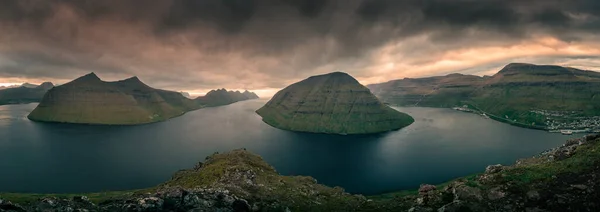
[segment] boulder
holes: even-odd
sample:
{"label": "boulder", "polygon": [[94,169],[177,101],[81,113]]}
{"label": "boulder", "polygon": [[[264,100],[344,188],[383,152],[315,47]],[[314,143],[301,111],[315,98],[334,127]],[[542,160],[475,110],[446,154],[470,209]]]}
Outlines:
{"label": "boulder", "polygon": [[501,188],[497,187],[495,188],[490,189],[487,195],[488,199],[492,200],[496,200],[504,198],[506,196],[506,192],[504,192]]}
{"label": "boulder", "polygon": [[485,173],[488,174],[494,174],[502,171],[503,169],[503,165],[499,164],[495,164],[497,165],[490,165],[486,167]]}
{"label": "boulder", "polygon": [[25,212],[26,210],[24,208],[17,204],[12,203],[12,202],[0,199],[0,211],[4,211]]}
{"label": "boulder", "polygon": [[459,185],[459,186],[453,188],[453,193],[455,196],[455,200],[474,201],[481,201],[483,198],[481,192],[481,190],[477,188],[471,187],[464,185]]}

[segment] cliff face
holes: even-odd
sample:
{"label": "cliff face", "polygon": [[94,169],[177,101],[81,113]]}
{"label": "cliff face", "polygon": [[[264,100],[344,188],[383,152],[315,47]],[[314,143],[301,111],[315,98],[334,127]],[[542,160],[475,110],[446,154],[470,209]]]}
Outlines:
{"label": "cliff face", "polygon": [[71,123],[127,125],[149,123],[165,120],[199,108],[193,101],[186,98],[176,92],[154,89],[141,82],[137,77],[115,82],[105,82],[99,79],[95,74],[91,73],[66,84],[54,88],[48,91],[41,102],[27,118],[36,121]]}
{"label": "cliff face", "polygon": [[44,84],[38,85],[27,84],[27,86],[23,86],[11,88],[8,88],[0,90],[0,105],[9,104],[20,104],[37,102],[41,101],[45,93],[49,90],[55,86],[49,82],[45,82]]}
{"label": "cliff face", "polygon": [[339,187],[333,188],[319,184],[312,177],[294,176],[281,176],[259,156],[244,150],[236,150],[225,153],[216,153],[208,157],[193,168],[179,171],[167,182],[152,188],[130,191],[94,193],[86,196],[76,195],[4,194],[0,192],[0,211],[108,211],[112,212],[131,211],[325,211],[354,211],[358,212],[395,211],[426,212],[437,211],[441,212],[460,211],[482,212],[495,211],[502,212],[525,211],[550,212],[579,211],[600,211],[600,136],[595,135],[569,140],[563,145],[533,157],[519,160],[512,166],[492,165],[485,168],[485,172],[451,181],[440,186],[423,184],[417,191],[404,191],[367,197],[349,194]]}
{"label": "cliff face", "polygon": [[286,130],[319,133],[344,134],[355,134],[376,133],[399,129],[408,126],[414,121],[412,117],[388,107],[382,103],[365,87],[348,74],[339,72],[314,76],[289,86],[275,94],[273,98],[264,106],[256,112],[263,117],[263,121],[272,126]]}
{"label": "cliff face", "polygon": [[523,123],[539,125],[545,125],[547,116],[531,111],[538,110],[565,112],[575,111],[579,116],[591,116],[600,115],[600,101],[598,101],[600,90],[600,73],[558,66],[523,64],[516,63],[508,65],[491,77],[483,77],[454,74],[448,76],[416,79],[407,79],[391,81],[386,83],[369,85],[373,92],[384,101],[394,104],[407,106],[411,105],[434,107],[448,107],[461,106],[465,104],[471,105],[482,111],[502,118],[507,117],[512,121]]}
{"label": "cliff face", "polygon": [[240,101],[255,99],[259,98],[255,93],[247,91],[243,93],[238,91],[228,91],[225,89],[218,89],[216,90],[212,90],[208,92],[205,96],[196,98],[195,100],[198,104],[210,107],[225,105],[231,104]]}

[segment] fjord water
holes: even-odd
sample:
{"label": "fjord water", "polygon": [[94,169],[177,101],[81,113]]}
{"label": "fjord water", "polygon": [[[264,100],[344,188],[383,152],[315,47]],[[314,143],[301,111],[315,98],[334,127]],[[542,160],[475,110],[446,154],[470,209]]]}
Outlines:
{"label": "fjord water", "polygon": [[515,127],[475,115],[446,109],[428,108],[396,108],[414,117],[415,123],[401,130],[383,134],[358,136],[345,136],[299,133],[280,130],[263,123],[254,111],[263,105],[267,100],[252,100],[225,106],[198,110],[165,122],[136,126],[99,126],[39,123],[29,121],[25,116],[35,108],[36,104],[0,106],[0,192],[73,193],[134,189],[153,186],[165,181],[177,170],[191,167],[212,153],[244,148],[260,155],[283,175],[308,175],[329,186],[340,186],[352,193],[373,194],[395,190],[416,188],[422,183],[436,184],[458,177],[483,171],[487,164],[509,164],[520,158],[532,156],[544,150],[558,146],[568,138],[562,135]]}

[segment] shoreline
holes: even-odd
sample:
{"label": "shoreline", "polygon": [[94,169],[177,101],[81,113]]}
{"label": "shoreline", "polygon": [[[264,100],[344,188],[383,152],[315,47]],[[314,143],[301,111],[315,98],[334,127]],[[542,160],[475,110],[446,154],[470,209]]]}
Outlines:
{"label": "shoreline", "polygon": [[[576,164],[590,166],[596,158],[597,153],[596,149],[600,148],[600,135],[594,134],[566,140],[564,144],[525,158],[519,159],[510,164],[502,165],[490,165],[481,168],[480,172],[452,179],[436,185],[422,184],[419,188],[393,191],[370,195],[353,194],[344,192],[343,188],[322,187],[310,176],[284,176],[276,174],[275,170],[267,164],[263,162],[261,157],[240,149],[221,154],[216,153],[197,165],[192,169],[185,169],[175,173],[173,179],[149,188],[118,191],[110,191],[87,193],[64,194],[20,193],[0,193],[0,199],[10,206],[31,208],[36,206],[39,202],[46,203],[54,201],[58,204],[86,203],[93,204],[89,207],[119,206],[122,204],[127,205],[129,201],[139,202],[143,206],[145,201],[161,198],[168,198],[170,194],[178,189],[189,189],[184,191],[199,192],[204,195],[208,192],[219,192],[240,199],[249,198],[237,196],[235,190],[225,190],[217,185],[202,181],[192,183],[196,188],[177,184],[177,180],[185,182],[186,176],[196,178],[209,177],[201,174],[214,170],[208,167],[222,163],[216,163],[214,158],[236,161],[240,160],[228,158],[233,154],[242,155],[242,158],[255,157],[248,162],[242,162],[247,165],[253,164],[258,166],[248,169],[253,170],[258,167],[266,171],[271,170],[277,179],[295,180],[311,184],[313,189],[326,189],[319,191],[342,192],[335,194],[339,198],[344,198],[346,204],[350,203],[359,206],[363,204],[384,208],[391,205],[405,209],[409,207],[419,207],[419,199],[435,194],[423,194],[423,187],[435,187],[434,192],[455,192],[447,188],[462,188],[459,186],[466,186],[481,192],[495,192],[496,187],[505,185],[503,180],[497,181],[499,173],[506,173],[509,179],[519,183],[531,183],[532,176],[536,179],[547,179],[546,175],[523,175],[522,170],[554,171],[548,174],[563,176],[559,174],[569,170],[562,170],[562,166],[581,168]],[[288,193],[280,197],[296,198],[295,193]],[[262,199],[250,199],[254,204],[261,203]],[[243,172],[242,173],[261,176],[253,171]],[[229,183],[240,183],[234,179],[227,178]],[[307,207],[321,208],[321,203]],[[423,205],[420,207],[438,207],[434,205]],[[288,207],[304,207],[293,204]],[[496,201],[491,196],[489,201]],[[350,208],[354,206],[343,204]],[[342,206],[334,203],[335,207]],[[393,211],[406,211],[404,210],[389,210]],[[239,176],[235,174],[230,176],[228,177]],[[553,169],[546,170],[549,166]],[[540,185],[545,185],[542,180]],[[568,159],[575,156],[573,160]],[[512,191],[507,189],[507,193]]]}
{"label": "shoreline", "polygon": [[572,134],[593,134],[600,133],[600,130],[584,129],[550,129],[546,127],[538,125],[534,126],[523,123],[511,121],[489,113],[481,112],[481,110],[476,110],[468,108],[466,110],[462,108],[458,107],[445,107],[423,106],[405,105],[389,104],[390,106],[397,107],[413,107],[432,108],[449,109],[465,113],[470,113],[485,117],[499,122],[504,123],[522,128],[544,131],[551,133],[560,133],[565,130],[568,131],[572,131]]}

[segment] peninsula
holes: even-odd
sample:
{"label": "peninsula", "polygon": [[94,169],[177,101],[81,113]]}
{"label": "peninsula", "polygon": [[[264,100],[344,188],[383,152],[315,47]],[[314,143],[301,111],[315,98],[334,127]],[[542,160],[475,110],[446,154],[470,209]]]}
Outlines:
{"label": "peninsula", "polygon": [[25,104],[29,103],[40,102],[46,92],[54,86],[51,82],[45,82],[40,85],[35,85],[27,83],[22,84],[21,86],[8,88],[0,89],[0,105],[15,104]]}
{"label": "peninsula", "polygon": [[121,125],[131,125],[151,123],[166,120],[183,114],[190,111],[210,106],[217,106],[250,99],[238,92],[228,93],[225,101],[218,96],[214,98],[200,97],[196,99],[190,99],[184,96],[179,92],[156,89],[145,84],[136,77],[132,77],[121,81],[109,82],[102,81],[93,72],[63,85],[52,88],[46,93],[38,106],[29,114],[28,118],[35,121],[86,124]]}
{"label": "peninsula", "polygon": [[394,105],[407,106],[413,106],[457,108],[466,111],[475,112],[497,120],[524,127],[557,131],[567,129],[572,130],[593,131],[600,130],[600,104],[598,100],[600,92],[600,73],[561,66],[514,63],[506,66],[496,74],[492,76],[479,76],[456,74],[425,78],[393,80],[385,83],[368,85],[372,92],[384,101]]}

